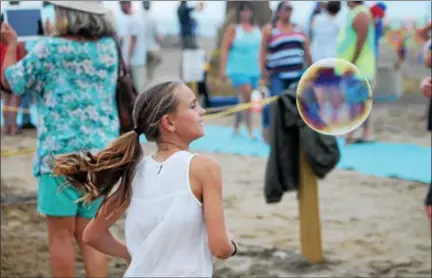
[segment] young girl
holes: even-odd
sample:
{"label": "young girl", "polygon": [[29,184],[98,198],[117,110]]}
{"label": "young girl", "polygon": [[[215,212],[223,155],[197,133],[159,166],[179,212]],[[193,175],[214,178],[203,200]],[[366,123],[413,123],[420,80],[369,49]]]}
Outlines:
{"label": "young girl", "polygon": [[[237,247],[226,228],[223,208],[221,170],[219,164],[209,157],[193,154],[188,151],[190,143],[204,135],[203,118],[205,111],[199,105],[194,93],[180,81],[166,81],[153,86],[140,95],[136,101],[133,114],[135,130],[125,134],[105,149],[96,154],[71,154],[57,157],[54,172],[59,175],[65,176],[70,184],[76,188],[85,192],[84,199],[91,202],[102,196],[106,197],[95,219],[91,221],[84,232],[84,242],[106,254],[125,259],[130,265],[124,277],[212,277],[212,254],[220,259],[226,259],[236,254]],[[114,238],[108,229],[127,211],[125,230],[126,245]],[[143,157],[143,151],[138,140],[141,134],[157,144],[157,150],[154,154]]]}

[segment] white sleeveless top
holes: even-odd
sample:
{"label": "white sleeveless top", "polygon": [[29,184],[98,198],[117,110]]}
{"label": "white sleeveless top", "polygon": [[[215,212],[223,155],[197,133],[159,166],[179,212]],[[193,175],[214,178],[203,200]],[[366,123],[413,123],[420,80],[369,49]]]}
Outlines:
{"label": "white sleeveless top", "polygon": [[325,12],[316,16],[315,17],[311,27],[312,33],[311,53],[313,62],[316,62],[323,59],[332,58],[336,58],[337,42],[337,38],[339,31],[339,25],[336,17],[331,16]]}
{"label": "white sleeveless top", "polygon": [[137,168],[133,183],[131,203],[127,212],[125,228],[126,243],[133,260],[123,277],[212,277],[212,256],[209,248],[207,231],[204,220],[202,204],[194,195],[191,189],[189,180],[190,164],[193,154],[185,151],[181,151],[174,154],[162,163],[158,163],[150,156],[145,157]]}

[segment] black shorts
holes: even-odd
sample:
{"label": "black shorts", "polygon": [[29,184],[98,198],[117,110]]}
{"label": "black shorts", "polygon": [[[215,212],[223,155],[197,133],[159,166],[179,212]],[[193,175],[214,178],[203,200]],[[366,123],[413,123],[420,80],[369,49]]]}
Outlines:
{"label": "black shorts", "polygon": [[197,49],[198,47],[196,36],[192,35],[187,35],[189,36],[181,36],[181,48],[184,49]]}

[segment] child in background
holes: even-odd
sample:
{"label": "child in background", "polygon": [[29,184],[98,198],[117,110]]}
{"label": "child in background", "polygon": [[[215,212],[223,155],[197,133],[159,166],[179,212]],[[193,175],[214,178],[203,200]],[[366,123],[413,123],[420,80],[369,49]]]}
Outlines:
{"label": "child in background", "polygon": [[[20,107],[23,111],[23,115],[21,129],[26,129],[31,130],[36,128],[34,124],[32,123],[31,118],[30,109],[33,102],[33,93],[29,91],[21,95]],[[49,3],[44,1],[43,3],[43,7],[41,11],[42,17],[42,21],[44,25],[43,31],[45,36],[50,36],[53,32],[53,24],[55,21],[55,10],[53,5]],[[25,55],[41,40],[46,38],[42,38],[39,40],[26,41],[25,46]]]}
{"label": "child in background", "polygon": [[204,77],[202,81],[198,82],[198,92],[200,96],[200,104],[205,108],[209,108],[211,107],[211,103],[209,94],[208,85],[207,80],[208,82],[208,73],[210,69],[210,63],[207,61],[205,65],[204,72]]}
{"label": "child in background", "polygon": [[384,20],[385,14],[387,7],[385,3],[381,2],[374,4],[370,9],[371,13],[371,14],[375,23],[375,40],[376,54],[377,60],[379,57],[379,47],[380,41],[382,37],[384,34]]}
{"label": "child in background", "polygon": [[[0,90],[2,94],[3,104],[2,110],[3,114],[3,120],[2,135],[7,134],[16,135],[20,133],[20,130],[17,125],[17,114],[20,102],[20,97],[14,94],[9,90],[8,90],[1,85]],[[3,66],[7,51],[7,46],[2,42],[0,42],[0,63],[1,75],[3,75]],[[19,43],[16,50],[16,60],[18,61],[22,59],[25,55],[25,49],[23,43]],[[2,25],[4,20],[3,13],[0,19],[1,20],[0,25]]]}

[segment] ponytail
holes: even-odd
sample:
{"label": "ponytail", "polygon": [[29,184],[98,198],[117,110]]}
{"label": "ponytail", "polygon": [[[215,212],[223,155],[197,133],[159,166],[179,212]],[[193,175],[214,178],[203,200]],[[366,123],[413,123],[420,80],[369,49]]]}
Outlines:
{"label": "ponytail", "polygon": [[122,135],[119,139],[115,140],[111,145],[95,154],[89,152],[61,155],[56,157],[53,172],[56,175],[65,177],[69,185],[84,193],[84,195],[79,201],[92,202],[101,197],[105,197],[103,203],[107,202],[110,198],[116,185],[120,182],[116,196],[115,212],[129,203],[131,195],[132,183],[134,176],[136,167],[140,161],[143,155],[143,151],[140,145],[138,132],[132,131]]}

